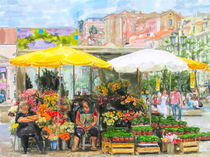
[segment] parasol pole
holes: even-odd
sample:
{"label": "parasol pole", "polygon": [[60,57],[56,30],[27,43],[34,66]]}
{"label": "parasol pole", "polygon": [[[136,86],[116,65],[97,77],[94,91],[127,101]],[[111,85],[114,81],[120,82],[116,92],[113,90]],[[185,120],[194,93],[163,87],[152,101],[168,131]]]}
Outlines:
{"label": "parasol pole", "polygon": [[40,88],[40,67],[38,67],[38,91]]}
{"label": "parasol pole", "polygon": [[149,105],[148,103],[149,113],[150,124],[151,126],[151,101],[152,103],[151,98],[151,87],[149,81],[150,77],[149,79],[149,73],[148,71],[148,75],[147,79],[148,83],[149,95],[148,94],[149,98]]}
{"label": "parasol pole", "polygon": [[75,95],[75,65],[73,65],[73,98]]}
{"label": "parasol pole", "polygon": [[90,95],[93,95],[93,85],[92,80],[93,82],[93,75],[92,77],[93,73],[93,69],[91,65],[90,68]]}
{"label": "parasol pole", "polygon": [[142,71],[141,73],[137,67],[137,74],[138,84],[139,94],[139,98],[143,97],[142,96]]}
{"label": "parasol pole", "polygon": [[23,86],[23,91],[27,90],[26,89],[26,70],[24,65],[23,78],[24,81]]}
{"label": "parasol pole", "polygon": [[119,80],[121,80],[121,75],[119,71],[118,76]]}
{"label": "parasol pole", "polygon": [[[59,77],[60,75],[59,84],[59,89],[58,102],[57,112],[59,112],[60,111],[61,99],[61,83],[62,79],[61,74],[61,67],[60,65],[59,72]],[[57,135],[59,135],[59,114],[57,113]],[[59,141],[59,137],[57,141],[58,143],[58,150],[59,148],[59,144],[60,146]]]}
{"label": "parasol pole", "polygon": [[170,109],[171,101],[171,83],[172,79],[171,81],[171,75],[172,75],[170,70],[169,75],[169,80],[170,78],[169,83],[169,106],[168,104],[169,110],[169,115],[171,115],[171,107]]}

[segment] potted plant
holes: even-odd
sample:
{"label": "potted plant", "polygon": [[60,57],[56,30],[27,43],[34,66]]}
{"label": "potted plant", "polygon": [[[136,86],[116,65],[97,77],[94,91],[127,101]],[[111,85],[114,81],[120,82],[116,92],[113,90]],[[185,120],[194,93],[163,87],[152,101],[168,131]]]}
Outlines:
{"label": "potted plant", "polygon": [[134,140],[134,135],[131,133],[129,133],[129,142],[133,142]]}
{"label": "potted plant", "polygon": [[204,132],[203,132],[199,135],[201,135],[201,140],[203,140],[201,141],[206,140],[206,138],[207,134]]}
{"label": "potted plant", "polygon": [[146,141],[148,144],[152,144],[153,140],[151,136],[146,136]]}
{"label": "potted plant", "polygon": [[152,135],[152,127],[150,125],[147,129],[149,137],[150,136]]}
{"label": "potted plant", "polygon": [[137,130],[137,135],[141,135],[142,133],[142,127],[138,127]]}
{"label": "potted plant", "polygon": [[119,134],[119,138],[120,136],[119,140],[120,142],[124,142],[125,141],[124,137],[125,133],[123,133],[123,132]]}
{"label": "potted plant", "polygon": [[200,129],[199,127],[195,127],[195,133],[197,133],[201,130]]}
{"label": "potted plant", "polygon": [[185,128],[187,126],[187,122],[185,121],[182,122],[182,123]]}
{"label": "potted plant", "polygon": [[153,145],[154,144],[157,144],[160,140],[158,136],[151,136],[152,140]]}
{"label": "potted plant", "polygon": [[132,131],[133,135],[137,135],[137,133],[138,127],[132,127]]}
{"label": "potted plant", "polygon": [[137,140],[139,144],[145,144],[146,143],[145,140],[145,136],[140,135],[140,136],[137,137]]}
{"label": "potted plant", "polygon": [[177,129],[177,131],[179,135],[183,135],[184,133],[184,128],[181,127]]}

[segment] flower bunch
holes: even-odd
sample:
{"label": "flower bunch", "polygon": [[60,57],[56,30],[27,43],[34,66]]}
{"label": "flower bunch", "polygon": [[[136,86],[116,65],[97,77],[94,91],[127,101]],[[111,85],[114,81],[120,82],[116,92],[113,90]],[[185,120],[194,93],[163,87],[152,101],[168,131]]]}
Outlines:
{"label": "flower bunch", "polygon": [[60,135],[58,137],[65,140],[66,141],[70,139],[70,134],[66,132],[62,134],[58,134]]}
{"label": "flower bunch", "polygon": [[129,112],[129,111],[125,113],[123,113],[122,120],[124,120],[127,124],[127,122],[132,120],[133,118],[137,118],[137,117],[134,112]]}
{"label": "flower bunch", "polygon": [[171,143],[176,144],[174,143],[179,143],[180,140],[177,135],[169,133],[167,134],[164,136],[163,135],[162,141],[166,143]]}
{"label": "flower bunch", "polygon": [[67,122],[67,121],[62,125],[60,127],[60,132],[63,132],[74,133],[74,123],[72,122]]}
{"label": "flower bunch", "polygon": [[109,126],[113,126],[115,123],[119,118],[116,114],[116,111],[110,112],[112,111],[104,113],[102,115],[104,118],[103,122],[107,124]]}
{"label": "flower bunch", "polygon": [[37,110],[39,105],[42,104],[43,100],[43,94],[37,90],[35,89],[29,89],[23,92],[24,93],[19,94],[18,98],[20,102],[23,101],[27,101],[32,108],[31,110],[35,112],[37,112]]}
{"label": "flower bunch", "polygon": [[8,116],[13,117],[15,116],[18,109],[18,106],[14,106],[10,107],[10,109],[8,111]]}
{"label": "flower bunch", "polygon": [[[131,96],[127,96],[127,97],[128,98],[124,99],[125,100],[120,103],[123,105],[130,103],[133,103],[134,106],[136,106],[136,98],[135,98]],[[122,96],[122,98],[126,98],[124,97],[126,96]]]}
{"label": "flower bunch", "polygon": [[107,96],[108,94],[108,90],[106,84],[103,83],[99,85],[95,88],[95,90],[99,96]]}
{"label": "flower bunch", "polygon": [[17,126],[18,128],[19,124],[14,122],[12,122],[9,127],[10,133],[11,135],[15,135],[16,131],[15,133]]}
{"label": "flower bunch", "polygon": [[115,83],[110,83],[108,84],[108,88],[113,92],[114,92],[119,89],[121,88],[121,82],[113,82]]}

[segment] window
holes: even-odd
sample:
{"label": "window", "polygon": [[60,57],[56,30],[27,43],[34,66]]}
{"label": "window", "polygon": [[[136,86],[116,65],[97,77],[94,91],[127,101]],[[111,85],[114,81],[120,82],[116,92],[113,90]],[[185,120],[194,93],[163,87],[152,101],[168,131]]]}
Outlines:
{"label": "window", "polygon": [[195,33],[195,24],[193,27],[193,33]]}
{"label": "window", "polygon": [[173,20],[171,19],[169,19],[169,26],[173,26]]}
{"label": "window", "polygon": [[126,32],[126,23],[127,22],[123,21],[123,32]]}
{"label": "window", "polygon": [[132,25],[132,32],[135,32],[135,22],[133,20]]}

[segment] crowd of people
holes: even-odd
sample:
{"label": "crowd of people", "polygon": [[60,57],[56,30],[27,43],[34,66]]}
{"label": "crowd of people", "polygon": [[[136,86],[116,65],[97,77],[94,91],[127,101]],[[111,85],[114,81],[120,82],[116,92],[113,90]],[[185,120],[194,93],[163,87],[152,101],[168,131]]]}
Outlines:
{"label": "crowd of people", "polygon": [[[177,88],[173,88],[175,89],[170,93],[170,95],[167,94],[167,90],[163,89],[162,93],[158,93],[158,95],[153,97],[152,100],[152,111],[157,111],[162,114],[165,116],[163,117],[167,117],[167,111],[168,107],[171,107],[172,112],[175,119],[177,119],[176,115],[177,109],[178,111],[178,120],[181,120],[182,112],[182,107],[185,106],[187,107],[185,108],[196,110],[194,109],[199,109],[204,106],[203,105],[199,100],[198,96],[195,94],[188,94],[186,97],[179,92]],[[149,104],[149,101],[147,97],[146,100],[147,104]],[[169,101],[170,98],[170,103]]]}

